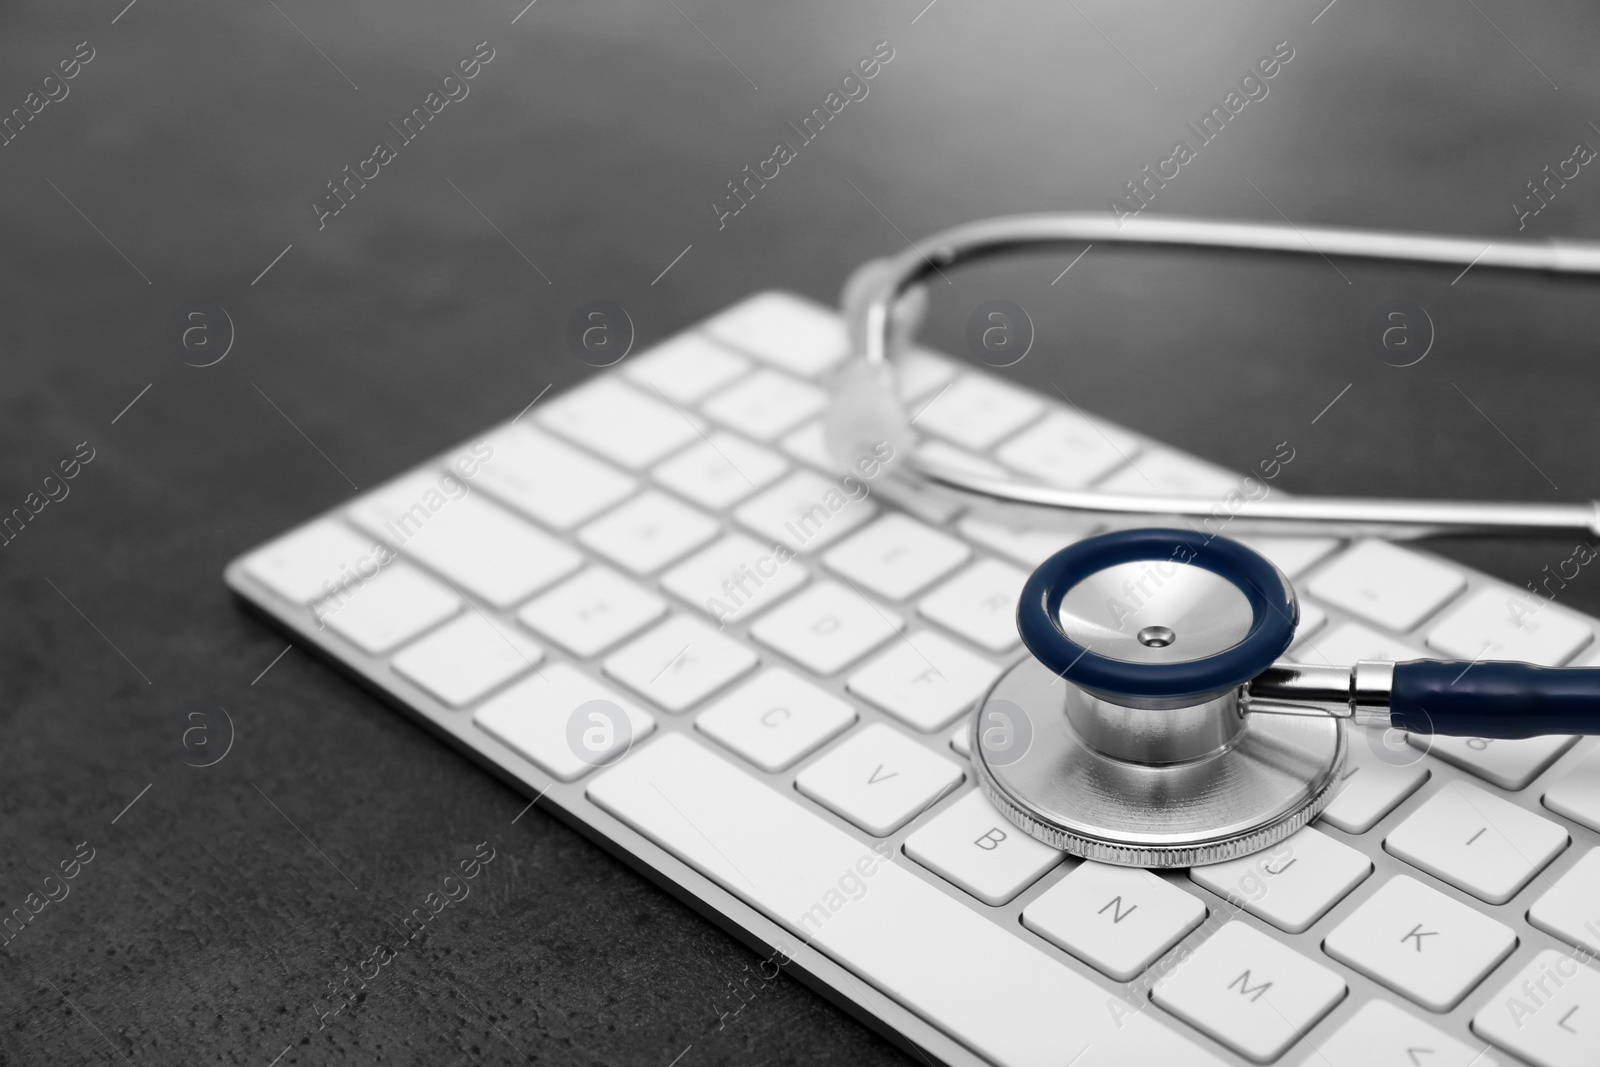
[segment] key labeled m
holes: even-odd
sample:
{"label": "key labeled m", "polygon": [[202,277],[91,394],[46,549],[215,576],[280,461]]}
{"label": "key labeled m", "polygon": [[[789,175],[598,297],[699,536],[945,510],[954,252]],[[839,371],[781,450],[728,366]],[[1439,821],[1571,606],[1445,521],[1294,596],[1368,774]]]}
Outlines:
{"label": "key labeled m", "polygon": [[1272,985],[1271,981],[1264,982],[1254,986],[1250,985],[1251,972],[1249,968],[1226,987],[1232,989],[1237,986],[1241,995],[1249,997],[1254,1004]]}

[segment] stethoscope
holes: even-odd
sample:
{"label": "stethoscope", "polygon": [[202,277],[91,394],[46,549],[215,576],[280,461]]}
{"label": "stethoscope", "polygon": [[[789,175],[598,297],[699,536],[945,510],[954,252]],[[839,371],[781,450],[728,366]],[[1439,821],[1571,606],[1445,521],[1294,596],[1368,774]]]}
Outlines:
{"label": "stethoscope", "polygon": [[[1003,672],[972,712],[969,737],[976,776],[985,794],[1008,819],[1040,841],[1085,858],[1129,866],[1174,867],[1219,862],[1271,846],[1314,820],[1335,796],[1349,742],[1345,722],[1421,734],[1507,738],[1600,732],[1600,668],[1550,668],[1505,662],[1367,661],[1341,668],[1279,662],[1294,638],[1300,612],[1291,583],[1271,562],[1238,542],[1180,522],[1210,517],[1217,501],[1066,489],[954,467],[919,454],[912,419],[900,401],[891,354],[907,341],[922,311],[914,287],[935,270],[1028,246],[1089,242],[1345,256],[1490,269],[1600,275],[1600,243],[1496,241],[1270,224],[1063,214],[988,219],[945,231],[891,259],[869,262],[853,275],[843,300],[854,356],[836,376],[826,432],[834,455],[844,461],[889,441],[904,461],[888,465],[880,486],[916,513],[938,515],[965,508],[1021,525],[1081,530],[1088,522],[1126,527],[1161,521],[1169,528],[1124,529],[1077,541],[1051,556],[1027,580],[1016,611],[1019,634],[1030,654]],[[1230,505],[1228,530],[1405,538],[1444,533],[1600,532],[1600,505],[1277,497]]]}

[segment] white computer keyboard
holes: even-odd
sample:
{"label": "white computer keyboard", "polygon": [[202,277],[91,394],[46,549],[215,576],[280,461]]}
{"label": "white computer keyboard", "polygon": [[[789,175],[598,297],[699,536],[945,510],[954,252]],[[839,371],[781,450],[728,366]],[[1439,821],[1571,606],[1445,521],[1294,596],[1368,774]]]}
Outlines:
{"label": "white computer keyboard", "polygon": [[[1561,1067],[1600,1064],[1600,750],[1592,739],[1436,739],[1430,750],[1353,737],[1343,790],[1319,821],[1271,852],[1209,868],[1161,874],[1075,862],[1004,823],[975,789],[959,721],[1002,668],[1023,654],[1012,619],[1024,575],[1066,538],[956,514],[934,524],[890,507],[863,474],[843,479],[821,443],[826,377],[846,353],[835,313],[789,294],[763,293],[238,558],[225,575],[238,595],[686,898],[764,956],[904,1045],[951,1064],[1296,1063],[1316,1067],[1461,1067],[1523,1062]],[[1518,658],[1549,664],[1599,662],[1594,621],[1550,602],[1531,615],[1518,589],[1425,553],[1377,542],[1273,538],[1251,541],[1294,579],[1305,600],[1297,659]],[[1237,476],[943,357],[919,350],[906,360],[901,387],[929,444],[950,460],[1044,480],[1224,497]]]}

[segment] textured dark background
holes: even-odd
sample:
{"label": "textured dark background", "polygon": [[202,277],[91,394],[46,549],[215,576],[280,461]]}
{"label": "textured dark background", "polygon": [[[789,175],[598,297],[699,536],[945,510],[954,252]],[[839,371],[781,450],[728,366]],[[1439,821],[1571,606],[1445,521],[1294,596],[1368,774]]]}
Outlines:
{"label": "textured dark background", "polygon": [[[1512,198],[1581,139],[1600,146],[1600,15],[1591,4],[1356,0],[1146,4],[882,0],[754,5],[721,0],[539,0],[513,24],[522,3],[97,2],[71,5],[10,2],[0,16],[0,108],[10,110],[85,38],[97,56],[0,158],[0,512],[10,511],[82,440],[95,460],[0,555],[0,901],[8,912],[85,839],[96,857],[0,956],[0,1061],[269,1064],[360,1062],[616,1064],[718,1063],[901,1062],[897,1052],[785,977],[719,1029],[753,955],[537,808],[511,825],[524,800],[296,648],[253,684],[286,641],[230,603],[219,577],[226,559],[589,371],[560,342],[569,311],[595,297],[624,305],[647,344],[759,287],[784,286],[830,301],[853,264],[957,220],[1020,210],[1097,209],[1281,39],[1297,52],[1269,89],[1155,201],[1158,211],[1511,236]],[[1039,327],[1038,349],[1011,374],[1217,461],[1247,468],[1287,438],[1298,452],[1282,483],[1297,491],[1578,499],[1595,494],[1597,300],[1579,284],[1323,263],[1139,257],[1096,248],[1053,287],[1066,255],[976,271],[941,289],[929,337],[952,345],[975,304],[999,296],[1025,306]],[[360,1006],[318,1032],[312,1002],[483,840],[498,856],[423,944],[394,961]],[[720,233],[707,203],[882,38],[897,52],[870,89]],[[319,233],[310,202],[483,40],[497,52],[470,90]],[[1427,307],[1439,337],[1427,360],[1406,370],[1385,366],[1364,341],[1372,311],[1401,296]],[[164,341],[169,312],[196,297],[228,308],[238,340],[218,366],[186,367]],[[1600,170],[1586,167],[1526,232],[1600,238]],[[1447,548],[1517,584],[1571,553],[1568,541]],[[225,742],[222,706],[238,728],[229,757],[200,770],[182,732],[202,721]],[[1582,575],[1564,602],[1600,610],[1600,578]]]}

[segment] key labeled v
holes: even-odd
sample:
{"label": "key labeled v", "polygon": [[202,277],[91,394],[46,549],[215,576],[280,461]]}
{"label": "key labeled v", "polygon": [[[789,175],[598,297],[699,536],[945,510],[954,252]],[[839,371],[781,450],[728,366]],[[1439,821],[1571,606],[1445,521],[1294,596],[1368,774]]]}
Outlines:
{"label": "key labeled v", "polygon": [[886,775],[881,775],[885,765],[881,762],[869,777],[867,785],[876,784],[880,782],[885,781],[896,776],[898,772],[891,772]]}

